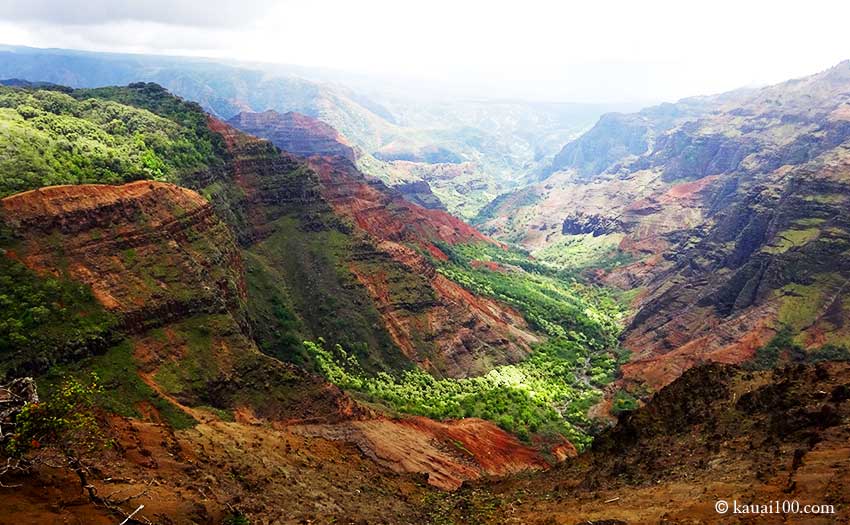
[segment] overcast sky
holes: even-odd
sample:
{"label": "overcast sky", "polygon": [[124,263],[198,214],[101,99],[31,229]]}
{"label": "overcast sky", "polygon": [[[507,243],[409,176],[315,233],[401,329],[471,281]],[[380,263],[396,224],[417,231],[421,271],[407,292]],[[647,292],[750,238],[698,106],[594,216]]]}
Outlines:
{"label": "overcast sky", "polygon": [[134,1],[0,0],[0,43],[106,51],[207,56],[335,68],[359,72],[400,75],[455,88],[471,95],[570,101],[657,101],[765,84],[816,72],[850,57],[850,2],[808,0],[804,2],[735,0],[691,1],[636,0],[626,1],[600,0],[581,2],[528,0],[516,1],[413,0],[207,1],[160,0]]}

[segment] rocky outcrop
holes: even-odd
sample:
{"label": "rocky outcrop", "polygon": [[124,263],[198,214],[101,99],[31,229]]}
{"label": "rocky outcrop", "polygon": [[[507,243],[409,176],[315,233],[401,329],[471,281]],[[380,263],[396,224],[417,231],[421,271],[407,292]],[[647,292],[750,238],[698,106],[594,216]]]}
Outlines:
{"label": "rocky outcrop", "polygon": [[439,210],[446,211],[446,207],[432,191],[428,182],[421,180],[420,181],[406,182],[391,187],[398,191],[408,200],[426,209]]}
{"label": "rocky outcrop", "polygon": [[[316,335],[302,334],[299,339],[319,336],[346,343],[368,343],[376,361],[414,362],[435,373],[457,377],[485,373],[496,363],[513,363],[530,353],[530,343],[537,340],[519,313],[495,301],[476,296],[436,272],[432,264],[417,249],[438,258],[446,258],[438,243],[493,242],[462,221],[443,211],[427,209],[407,201],[400,193],[366,177],[345,157],[312,156],[307,166],[292,158],[269,150],[269,143],[250,137],[219,121],[210,120],[210,128],[224,136],[231,158],[229,169],[218,174],[193,176],[202,189],[220,181],[210,201],[232,215],[245,250],[268,253],[267,239],[274,239],[278,220],[289,216],[306,233],[338,232],[350,243],[345,253],[339,254],[344,269],[326,268],[322,290],[305,290],[287,295],[305,294],[296,308],[305,325]],[[350,296],[352,304],[332,315],[351,320],[346,338],[337,340],[327,330],[335,324],[326,313],[307,311],[328,300],[318,297],[339,286],[332,302],[341,304]],[[350,272],[362,289],[346,283],[340,272]],[[368,312],[375,311],[383,325],[376,326]],[[303,275],[314,275],[320,268],[305,269]],[[390,347],[384,346],[382,334],[389,334]],[[317,263],[297,258],[299,266]],[[287,280],[300,273],[292,266]],[[291,290],[302,286],[292,281],[286,285]],[[227,191],[227,187],[236,185],[238,192]]]}
{"label": "rocky outcrop", "polygon": [[701,134],[692,126],[686,125],[672,132],[658,137],[652,154],[640,160],[635,166],[641,168],[659,168],[662,172],[664,181],[696,180],[709,176],[733,172],[741,169],[742,163],[746,157],[758,151],[762,145],[746,137],[727,136],[720,133],[708,134]]}
{"label": "rocky outcrop", "polygon": [[[114,339],[127,338],[139,371],[133,370],[157,395],[194,419],[203,418],[194,407],[202,405],[227,410],[242,406],[252,407],[260,417],[272,420],[332,420],[361,413],[339,389],[293,365],[281,363],[260,353],[252,340],[246,312],[247,288],[242,255],[229,227],[216,216],[212,205],[195,191],[165,183],[142,181],[119,186],[91,185],[47,187],[2,199],[2,213],[11,234],[18,240],[11,255],[39,273],[63,276],[90,286],[96,300],[120,319]],[[161,381],[159,371],[171,367],[179,359],[187,366],[167,372],[169,380]],[[263,402],[258,405],[256,393],[265,390]],[[205,343],[190,343],[193,337]]]}
{"label": "rocky outcrop", "polygon": [[586,215],[579,213],[574,216],[565,218],[561,227],[561,233],[564,235],[571,235],[592,234],[594,237],[610,233],[615,233],[621,230],[621,226],[616,219],[605,217],[598,215]]}
{"label": "rocky outcrop", "polygon": [[318,173],[324,198],[340,213],[352,217],[359,227],[380,239],[409,242],[422,245],[430,244],[436,241],[452,244],[464,242],[492,242],[471,226],[443,211],[425,209],[402,199],[400,195],[389,192],[383,183],[366,179],[352,163],[339,158],[324,157],[311,159],[310,165]]}
{"label": "rocky outcrop", "polygon": [[638,116],[633,118],[629,115],[617,114],[607,114],[602,116],[597,124],[587,133],[578,139],[567,144],[555,157],[547,173],[551,173],[569,168],[575,169],[581,176],[590,178],[604,171],[614,162],[631,155],[640,155],[646,152],[649,146],[649,127],[645,118]]}
{"label": "rocky outcrop", "polygon": [[[469,516],[476,523],[532,523],[542,515],[560,523],[651,523],[714,522],[718,520],[717,501],[722,500],[731,508],[722,519],[734,523],[748,523],[754,516],[733,513],[733,505],[768,504],[772,501],[795,501],[800,505],[821,505],[824,500],[833,506],[832,512],[809,514],[787,512],[781,521],[795,524],[830,523],[847,519],[850,487],[843,481],[847,474],[850,367],[845,363],[825,363],[811,366],[796,366],[754,374],[735,367],[716,364],[693,368],[659,392],[644,406],[620,417],[618,424],[598,436],[591,449],[576,459],[539,475],[500,481],[485,486],[474,484],[461,490],[452,509],[443,512],[452,516]],[[495,510],[475,505],[484,489],[490,493]],[[775,513],[759,513],[765,523],[772,523]]]}
{"label": "rocky outcrop", "polygon": [[575,170],[583,180],[590,180],[607,171],[616,172],[620,163],[635,158],[657,149],[654,144],[656,138],[683,121],[701,116],[709,109],[711,103],[723,99],[723,95],[712,97],[684,99],[675,104],[665,103],[645,109],[635,114],[612,113],[603,115],[589,131],[573,141],[566,144],[554,158],[551,165],[543,172],[545,177],[559,171]]}
{"label": "rocky outcrop", "polygon": [[119,314],[127,331],[138,332],[196,313],[231,313],[238,319],[246,297],[241,258],[229,229],[215,214],[211,205],[195,192],[169,184],[149,181],[142,181],[119,186],[86,185],[49,187],[18,194],[2,199],[2,209],[7,225],[21,241],[14,255],[32,269],[57,274],[63,267],[70,277],[91,286],[95,296],[106,308]]}

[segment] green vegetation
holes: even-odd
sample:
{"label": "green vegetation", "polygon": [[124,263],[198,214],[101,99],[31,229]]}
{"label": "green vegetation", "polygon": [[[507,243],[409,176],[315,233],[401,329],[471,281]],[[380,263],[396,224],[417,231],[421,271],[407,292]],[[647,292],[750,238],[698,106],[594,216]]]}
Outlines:
{"label": "green vegetation", "polygon": [[[781,299],[779,314],[779,321],[791,329],[796,335],[813,325],[835,299],[842,293],[845,280],[840,273],[832,273],[813,274],[808,284],[793,283],[788,284],[779,289],[777,293]],[[834,342],[831,334],[827,334],[829,342]],[[842,334],[839,332],[834,335],[840,339]]]}
{"label": "green vegetation", "polygon": [[233,511],[224,517],[223,522],[224,525],[251,525],[251,521],[245,515],[238,511]]}
{"label": "green vegetation", "polygon": [[[127,88],[109,88],[73,91],[35,90],[0,87],[0,197],[44,186],[62,184],[101,183],[113,184],[142,179],[175,181],[182,175],[220,162],[220,137],[211,133],[199,119],[205,118],[199,107],[177,99],[155,84],[137,84]],[[148,107],[167,117],[136,107],[130,107],[127,103]]]}
{"label": "green vegetation", "polygon": [[768,370],[774,368],[782,362],[814,363],[826,361],[850,361],[850,351],[847,347],[830,344],[823,345],[819,348],[807,351],[795,341],[793,328],[785,324],[768,343],[757,349],[755,356],[749,361],[744,363],[743,367],[750,370]]}
{"label": "green vegetation", "polygon": [[807,360],[811,362],[836,361],[850,361],[850,348],[844,346],[840,346],[832,344],[827,344],[819,348],[811,351],[807,354]]}
{"label": "green vegetation", "polygon": [[[820,234],[820,229],[815,227],[800,229],[788,229],[777,234],[772,244],[761,248],[763,252],[774,254],[784,253],[793,248],[801,246],[817,238]],[[806,223],[799,221],[801,226],[812,225],[812,222]]]}
{"label": "green vegetation", "polygon": [[438,419],[472,417],[487,419],[526,440],[533,434],[562,434],[580,448],[589,444],[587,409],[601,398],[598,388],[614,379],[615,359],[609,355],[591,353],[585,345],[565,339],[554,339],[538,346],[533,354],[522,363],[497,367],[483,376],[459,379],[438,379],[419,369],[407,370],[395,376],[382,372],[375,375],[365,374],[356,359],[338,345],[331,350],[325,349],[322,341],[304,343],[314,357],[322,374],[332,382],[344,388],[363,393],[369,400],[384,402],[400,412],[422,415]]}
{"label": "green vegetation", "polygon": [[53,364],[80,358],[105,349],[110,345],[117,322],[115,316],[105,310],[94,298],[90,289],[86,286],[63,277],[45,276],[39,275],[0,251],[0,378],[44,371]]}
{"label": "green vegetation", "polygon": [[803,197],[805,201],[812,202],[816,202],[822,204],[839,204],[843,203],[847,200],[847,196],[842,194],[828,193],[821,194],[817,194],[807,195]]}
{"label": "green vegetation", "polygon": [[539,259],[548,262],[573,270],[581,270],[591,268],[608,269],[627,264],[633,260],[631,256],[618,250],[624,234],[611,234],[595,236],[591,234],[583,234],[581,235],[565,236],[542,249],[535,252],[534,256]]}
{"label": "green vegetation", "polygon": [[[503,249],[489,244],[481,243],[456,246],[440,246],[450,257],[448,262],[439,264],[438,271],[447,277],[476,293],[497,299],[518,309],[534,327],[553,337],[568,338],[586,344],[591,348],[600,351],[616,348],[623,308],[609,292],[595,287],[584,285],[556,266],[528,258],[519,252]],[[494,271],[475,263],[475,261],[490,261],[502,266],[501,270]]]}
{"label": "green vegetation", "polygon": [[191,139],[194,149],[201,154],[203,160],[209,160],[212,156],[222,154],[226,149],[221,136],[209,129],[206,113],[199,104],[187,101],[171,94],[168,90],[155,83],[138,82],[125,87],[106,87],[90,89],[79,89],[72,92],[72,96],[81,100],[96,99],[112,101],[127,106],[144,109],[174,122],[180,126],[185,136]]}
{"label": "green vegetation", "polygon": [[92,454],[106,447],[108,443],[94,414],[95,404],[95,396],[102,394],[104,390],[96,373],[92,373],[85,383],[72,378],[65,379],[42,402],[25,404],[14,418],[12,435],[5,443],[4,452],[12,458],[23,458],[31,452],[52,448],[62,455],[76,456]]}
{"label": "green vegetation", "polygon": [[803,355],[804,352],[801,346],[794,342],[791,328],[787,326],[783,326],[771,340],[763,346],[757,349],[755,356],[749,361],[742,366],[751,370],[766,370],[775,367],[778,363],[783,352],[788,352],[795,356]]}
{"label": "green vegetation", "polygon": [[[484,243],[442,247],[449,261],[434,261],[437,271],[473,291],[517,308],[535,329],[549,336],[523,363],[497,367],[483,376],[464,379],[437,379],[413,366],[396,348],[368,292],[356,275],[368,276],[413,318],[436,300],[427,280],[376,249],[318,199],[269,205],[270,233],[245,249],[249,297],[247,316],[263,351],[278,358],[314,367],[334,382],[400,411],[442,418],[483,417],[527,439],[533,434],[562,433],[580,447],[589,443],[587,410],[614,376],[621,307],[611,294],[579,283],[560,264],[532,259],[522,252]],[[59,276],[39,276],[3,253],[0,259],[0,305],[4,306],[0,329],[2,373],[38,367],[40,383],[52,389],[65,377],[79,378],[93,369],[108,393],[94,396],[98,406],[121,415],[161,418],[175,428],[186,428],[196,422],[165,397],[227,416],[226,409],[246,402],[262,411],[284,410],[293,396],[304,395],[296,373],[278,362],[243,350],[250,343],[229,315],[200,315],[170,324],[168,336],[157,329],[121,342],[116,318],[101,308],[88,288]],[[144,178],[187,183],[192,173],[222,164],[226,157],[220,137],[210,131],[200,107],[175,98],[154,84],[134,84],[128,87],[70,91],[0,88],[0,196],[51,184],[117,183]],[[191,300],[198,292],[181,278],[176,265],[128,247],[115,255],[126,269],[145,275],[144,292],[168,293],[181,300]],[[214,176],[195,183],[240,237],[246,230],[248,213],[241,207],[245,195]],[[260,186],[300,196],[317,190],[315,176],[294,165],[263,177]],[[178,347],[180,359],[148,363],[152,377],[139,376],[134,344],[157,356],[158,346]],[[205,254],[217,248],[198,238],[191,248]],[[300,342],[320,335],[327,337],[328,345]],[[414,341],[427,357],[428,341]],[[147,384],[153,378],[163,396]]]}
{"label": "green vegetation", "polygon": [[[301,341],[321,335],[334,344],[338,343],[356,354],[365,368],[371,371],[405,368],[411,365],[395,348],[367,291],[351,271],[354,265],[363,266],[364,272],[400,276],[414,279],[418,278],[388,257],[381,257],[368,242],[353,235],[329,212],[313,212],[308,219],[295,216],[283,216],[274,223],[274,233],[245,252],[250,300],[248,304],[249,315],[256,330],[256,337],[263,352],[283,360],[311,367],[311,356],[305,352]],[[399,296],[415,294],[416,284],[398,282],[394,287]],[[358,257],[363,252],[369,256]]]}
{"label": "green vegetation", "polygon": [[160,396],[137,375],[139,367],[133,355],[133,345],[128,339],[109,349],[103,354],[83,359],[71,364],[55,367],[38,380],[40,388],[50,391],[66,377],[82,378],[91,373],[96,373],[104,390],[96,395],[94,400],[98,406],[113,413],[128,417],[141,417],[140,407],[145,406],[151,407],[162,419],[176,429],[188,428],[196,424],[195,420],[180,410],[171,403]]}
{"label": "green vegetation", "polygon": [[92,373],[84,382],[73,378],[65,379],[39,402],[27,403],[14,415],[11,428],[3,428],[7,433],[0,448],[0,458],[2,462],[0,469],[0,483],[6,474],[29,475],[33,470],[46,466],[52,469],[63,468],[75,473],[81,487],[93,502],[104,503],[104,499],[97,496],[95,488],[87,482],[90,468],[114,442],[106,437],[105,424],[97,415],[95,397],[104,391],[97,375]]}
{"label": "green vegetation", "polygon": [[619,415],[624,412],[636,410],[639,405],[637,399],[630,393],[624,390],[618,390],[615,394],[612,401],[611,413],[614,415]]}
{"label": "green vegetation", "polygon": [[[479,417],[489,420],[527,440],[533,434],[562,434],[581,448],[590,443],[588,409],[601,398],[600,388],[614,379],[618,358],[617,337],[622,310],[615,299],[602,290],[580,284],[552,265],[530,259],[521,253],[486,244],[441,246],[450,261],[438,263],[438,271],[475,292],[495,298],[516,308],[537,328],[550,336],[548,341],[538,345],[526,360],[518,364],[499,366],[482,376],[458,379],[438,379],[419,369],[406,370],[396,375],[381,372],[374,374],[364,371],[359,359],[339,345],[327,346],[323,342],[304,342],[320,372],[333,383],[361,394],[369,400],[385,403],[397,411],[437,418]],[[478,262],[496,262],[498,269],[492,270]]]}
{"label": "green vegetation", "polygon": [[162,338],[161,343],[177,350],[180,354],[180,359],[167,361],[160,366],[154,377],[155,381],[167,392],[185,399],[195,392],[203,391],[206,385],[216,380],[219,373],[219,366],[216,360],[213,345],[213,334],[226,333],[231,322],[228,316],[199,316],[171,326],[170,338]]}

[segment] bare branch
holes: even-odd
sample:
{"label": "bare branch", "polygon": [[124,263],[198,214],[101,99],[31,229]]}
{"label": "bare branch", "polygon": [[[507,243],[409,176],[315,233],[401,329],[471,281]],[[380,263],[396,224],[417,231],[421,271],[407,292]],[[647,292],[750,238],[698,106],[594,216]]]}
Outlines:
{"label": "bare branch", "polygon": [[133,518],[133,516],[143,509],[144,505],[142,504],[134,511],[122,521],[119,525],[123,525],[127,524],[129,520]]}

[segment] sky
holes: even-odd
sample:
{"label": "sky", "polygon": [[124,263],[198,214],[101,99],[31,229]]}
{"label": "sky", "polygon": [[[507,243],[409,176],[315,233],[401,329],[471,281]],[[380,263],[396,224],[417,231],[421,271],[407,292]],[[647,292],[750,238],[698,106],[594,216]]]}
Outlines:
{"label": "sky", "polygon": [[820,71],[850,57],[850,41],[846,29],[850,14],[850,2],[811,0],[804,2],[745,0],[688,1],[644,0],[548,1],[406,0],[219,1],[150,0],[144,1],[0,0],[0,43],[102,51],[200,56],[330,68],[372,75],[377,78],[400,77],[422,85],[484,98],[508,97],[550,101],[611,102],[676,100],[686,96],[716,93],[740,87],[764,85]]}

